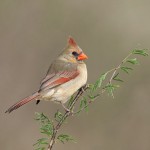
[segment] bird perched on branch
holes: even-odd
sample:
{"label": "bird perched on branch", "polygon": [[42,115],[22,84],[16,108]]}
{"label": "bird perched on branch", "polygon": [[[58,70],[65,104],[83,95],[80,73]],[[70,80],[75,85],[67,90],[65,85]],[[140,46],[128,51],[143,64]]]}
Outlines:
{"label": "bird perched on branch", "polygon": [[69,37],[67,46],[58,56],[51,64],[45,77],[42,81],[39,90],[30,96],[27,97],[18,102],[9,108],[5,113],[9,113],[27,103],[31,101],[37,101],[37,105],[38,104],[40,100],[60,102],[63,106],[65,109],[64,103],[68,101],[73,94],[84,85],[86,84],[87,80],[87,71],[86,64],[82,61],[88,58],[83,52],[81,48],[78,46],[73,38]]}

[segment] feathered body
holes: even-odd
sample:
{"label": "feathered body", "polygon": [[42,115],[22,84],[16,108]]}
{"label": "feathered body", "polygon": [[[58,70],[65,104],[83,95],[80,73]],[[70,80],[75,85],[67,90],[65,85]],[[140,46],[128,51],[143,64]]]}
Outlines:
{"label": "feathered body", "polygon": [[69,38],[67,47],[63,50],[59,56],[52,62],[45,77],[42,81],[39,90],[32,95],[20,101],[9,108],[6,112],[10,113],[12,111],[29,102],[29,101],[36,100],[56,101],[57,102],[64,103],[68,101],[73,94],[87,82],[87,71],[86,64],[82,61],[88,57],[83,53],[81,49],[72,38]]}

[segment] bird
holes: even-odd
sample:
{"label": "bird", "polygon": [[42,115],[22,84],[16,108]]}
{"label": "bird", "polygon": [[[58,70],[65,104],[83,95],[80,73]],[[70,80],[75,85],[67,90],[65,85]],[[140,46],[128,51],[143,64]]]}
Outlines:
{"label": "bird", "polygon": [[31,95],[21,100],[13,105],[8,109],[7,109],[5,113],[10,113],[25,104],[31,101],[36,101],[37,105],[41,100],[48,101],[52,101],[56,102],[61,103],[64,108],[66,109],[65,104],[71,97],[71,96],[87,83],[87,68],[85,62],[84,64],[84,60],[88,59],[87,55],[84,53],[82,49],[78,46],[76,42],[73,38],[69,36],[68,40],[67,45],[61,52],[52,62],[44,78],[41,82],[39,87],[38,90]]}

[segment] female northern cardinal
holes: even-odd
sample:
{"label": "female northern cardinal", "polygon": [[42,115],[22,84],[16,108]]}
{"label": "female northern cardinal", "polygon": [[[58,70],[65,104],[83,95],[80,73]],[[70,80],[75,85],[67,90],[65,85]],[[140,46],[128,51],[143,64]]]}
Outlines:
{"label": "female northern cardinal", "polygon": [[23,105],[31,101],[36,100],[39,104],[39,100],[54,101],[61,102],[59,103],[63,104],[68,101],[73,94],[87,82],[87,71],[86,64],[82,61],[88,58],[83,52],[81,48],[77,45],[73,38],[70,37],[68,40],[68,44],[67,46],[58,57],[54,60],[49,68],[45,78],[42,81],[39,90],[30,96],[20,101],[9,108],[6,112],[7,113],[8,112],[9,113]]}

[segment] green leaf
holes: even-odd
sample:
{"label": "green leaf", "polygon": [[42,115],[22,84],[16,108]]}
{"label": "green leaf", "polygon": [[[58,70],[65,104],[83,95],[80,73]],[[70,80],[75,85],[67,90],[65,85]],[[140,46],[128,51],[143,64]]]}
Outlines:
{"label": "green leaf", "polygon": [[62,118],[63,116],[61,112],[57,111],[54,116],[55,120],[59,122],[61,119],[62,121]]}
{"label": "green leaf", "polygon": [[66,134],[62,134],[58,136],[57,139],[63,143],[70,141],[71,141],[75,140],[70,136]]}
{"label": "green leaf", "polygon": [[87,97],[83,97],[80,102],[80,108],[79,113],[81,109],[84,108],[85,108],[86,112],[88,112],[88,102],[86,98]]}
{"label": "green leaf", "polygon": [[127,73],[129,73],[129,70],[134,70],[132,68],[124,66],[122,66],[121,69],[122,70]]}
{"label": "green leaf", "polygon": [[97,95],[88,95],[90,94],[87,95],[90,100],[89,102],[88,100],[88,104],[90,101],[92,102],[98,97],[100,96],[100,93],[95,94]]}
{"label": "green leaf", "polygon": [[53,128],[52,124],[48,124],[50,123],[43,125],[42,125],[41,129],[40,127],[41,133],[48,135],[46,136],[51,136],[53,133]]}
{"label": "green leaf", "polygon": [[99,78],[95,83],[92,88],[92,91],[95,91],[96,89],[101,87],[102,83],[105,79],[108,73],[109,72],[102,74]]}
{"label": "green leaf", "polygon": [[36,116],[35,120],[40,121],[41,125],[40,130],[41,133],[47,135],[47,136],[51,136],[53,133],[53,122],[49,120],[49,118],[45,115],[42,113],[37,113],[36,111]]}
{"label": "green leaf", "polygon": [[139,63],[136,58],[132,58],[134,59],[128,59],[126,62],[133,64],[139,64]]}
{"label": "green leaf", "polygon": [[40,138],[42,139],[38,139],[37,141],[38,142],[33,145],[34,146],[38,147],[34,150],[45,150],[47,148],[43,147],[43,145],[47,146],[48,145],[48,141],[47,143],[48,139],[46,138]]}
{"label": "green leaf", "polygon": [[112,96],[113,98],[114,96],[114,94],[113,93],[115,89],[121,87],[119,85],[109,84],[105,86],[106,91],[107,89],[108,94]]}
{"label": "green leaf", "polygon": [[42,113],[35,112],[36,117],[35,120],[42,122],[40,123],[50,122],[49,118],[45,115]]}
{"label": "green leaf", "polygon": [[147,53],[147,49],[144,49],[140,50],[136,49],[132,51],[132,54],[136,54],[144,56],[148,56],[150,54]]}
{"label": "green leaf", "polygon": [[38,139],[37,141],[38,142],[33,145],[34,146],[39,146],[41,144],[48,145],[48,141],[47,143],[48,139],[46,138],[40,138],[42,139]]}
{"label": "green leaf", "polygon": [[93,91],[94,85],[95,84],[89,84],[89,88],[92,92]]}
{"label": "green leaf", "polygon": [[113,80],[123,82],[125,82],[119,78],[118,77],[119,73],[117,73],[113,78]]}

